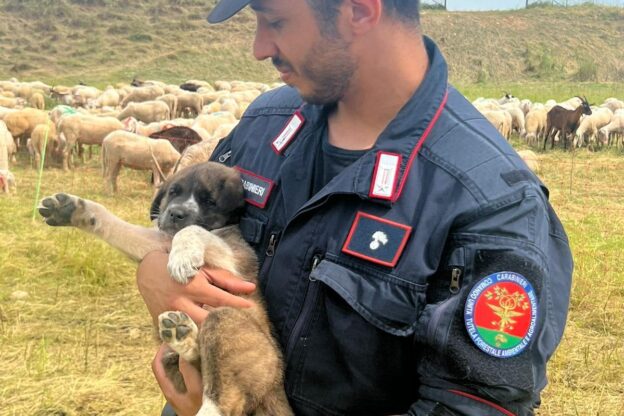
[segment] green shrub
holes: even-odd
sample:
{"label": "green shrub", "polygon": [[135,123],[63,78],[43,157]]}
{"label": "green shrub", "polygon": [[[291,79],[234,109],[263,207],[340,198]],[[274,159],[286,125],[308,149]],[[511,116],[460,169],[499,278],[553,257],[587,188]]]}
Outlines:
{"label": "green shrub", "polygon": [[586,60],[582,60],[579,64],[578,69],[574,77],[579,81],[598,81],[598,72],[596,63],[592,61]]}

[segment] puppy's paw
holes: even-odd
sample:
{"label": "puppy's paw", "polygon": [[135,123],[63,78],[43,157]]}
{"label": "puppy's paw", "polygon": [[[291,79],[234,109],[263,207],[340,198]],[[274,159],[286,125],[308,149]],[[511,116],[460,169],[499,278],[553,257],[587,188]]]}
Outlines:
{"label": "puppy's paw", "polygon": [[159,334],[163,342],[167,343],[173,351],[177,352],[182,358],[188,361],[195,361],[198,357],[198,346],[197,341],[198,329],[196,325],[185,312],[168,311],[159,315]]}
{"label": "puppy's paw", "polygon": [[191,278],[196,275],[200,267],[204,265],[204,252],[202,247],[200,246],[188,244],[172,244],[172,248],[169,255],[168,270],[173,279],[183,284],[187,284]]}
{"label": "puppy's paw", "polygon": [[85,204],[83,200],[75,196],[63,193],[59,193],[41,200],[38,208],[40,215],[44,217],[44,221],[51,226],[65,226],[76,225],[72,223],[72,217],[77,210],[84,209]]}

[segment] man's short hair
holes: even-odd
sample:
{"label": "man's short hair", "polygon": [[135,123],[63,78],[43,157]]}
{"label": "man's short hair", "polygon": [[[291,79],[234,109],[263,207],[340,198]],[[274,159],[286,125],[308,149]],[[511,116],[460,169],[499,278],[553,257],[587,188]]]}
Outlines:
{"label": "man's short hair", "polygon": [[[382,0],[385,14],[408,25],[419,26],[419,16],[420,0]],[[336,21],[340,6],[344,0],[307,0],[313,10],[314,10],[317,20],[329,34],[336,34]]]}

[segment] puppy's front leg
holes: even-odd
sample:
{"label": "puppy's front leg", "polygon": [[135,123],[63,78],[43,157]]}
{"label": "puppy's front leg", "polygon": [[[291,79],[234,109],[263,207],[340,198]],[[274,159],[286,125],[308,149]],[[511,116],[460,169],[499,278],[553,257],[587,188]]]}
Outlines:
{"label": "puppy's front leg", "polygon": [[168,250],[170,246],[170,237],[156,229],[152,229],[127,223],[110,212],[103,206],[95,202],[64,193],[59,193],[52,196],[44,198],[40,203],[38,210],[48,225],[55,226],[73,226],[87,232],[94,234],[132,258],[140,262],[147,253],[156,250]]}
{"label": "puppy's front leg", "polygon": [[199,268],[205,265],[220,269],[224,269],[238,275],[239,273],[236,267],[236,262],[232,250],[224,240],[207,230],[199,226],[191,225],[180,230],[173,238],[171,250],[169,257],[168,270],[171,276],[178,282],[185,284],[198,272]]}

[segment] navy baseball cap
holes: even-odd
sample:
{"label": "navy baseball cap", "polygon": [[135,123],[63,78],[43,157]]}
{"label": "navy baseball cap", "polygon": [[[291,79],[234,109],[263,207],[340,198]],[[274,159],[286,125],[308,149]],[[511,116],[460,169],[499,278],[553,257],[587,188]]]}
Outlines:
{"label": "navy baseball cap", "polygon": [[209,15],[207,19],[209,23],[217,23],[222,22],[228,19],[242,9],[252,1],[250,0],[220,0],[212,10]]}

